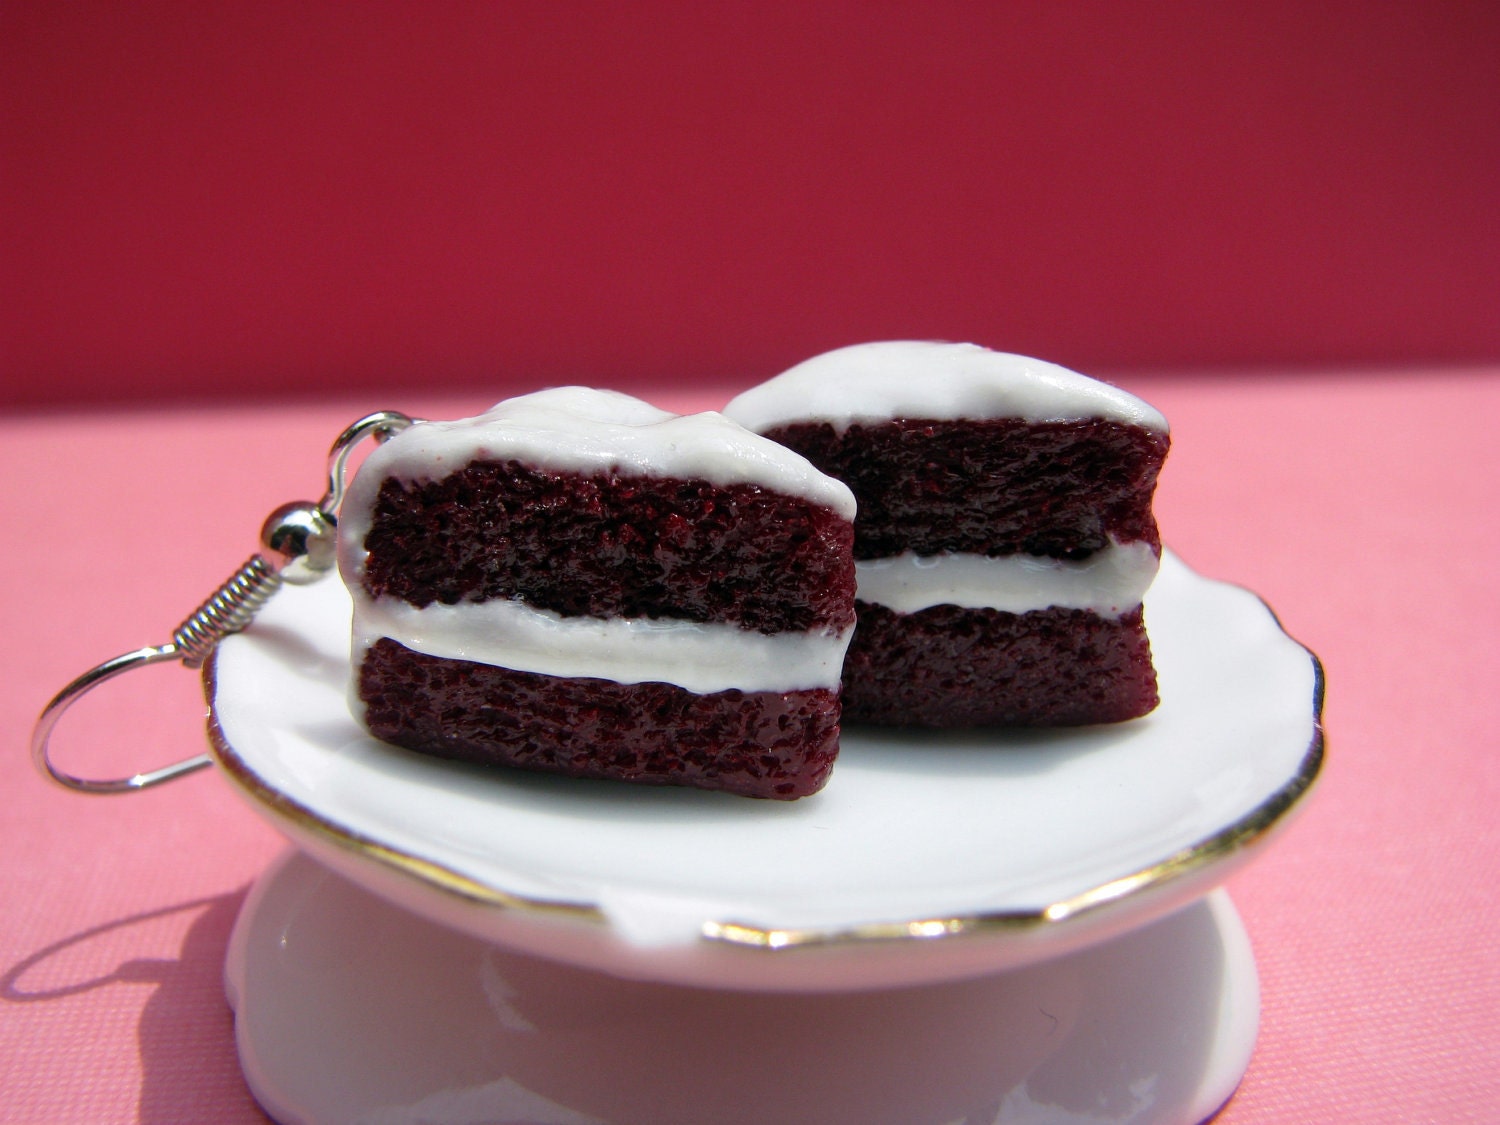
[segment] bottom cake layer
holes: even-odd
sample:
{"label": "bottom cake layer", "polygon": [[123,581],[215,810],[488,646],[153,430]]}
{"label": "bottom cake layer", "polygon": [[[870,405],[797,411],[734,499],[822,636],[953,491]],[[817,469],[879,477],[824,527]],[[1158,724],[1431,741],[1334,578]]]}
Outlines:
{"label": "bottom cake layer", "polygon": [[701,695],[664,683],[622,684],[603,679],[560,678],[417,653],[387,638],[370,647],[360,668],[358,693],[366,708],[365,723],[373,736],[413,751],[460,760],[593,778],[719,790],[746,796],[788,800],[812,794],[824,786],[838,752],[840,698],[834,689],[814,689],[784,693],[727,691]]}
{"label": "bottom cake layer", "polygon": [[1124,721],[1146,714],[1158,705],[1157,683],[1140,607],[1113,621],[1086,611],[1056,608],[1020,614],[942,605],[906,615],[866,602],[858,602],[858,625],[844,664],[843,709],[845,722],[941,728],[993,725],[1065,726]]}

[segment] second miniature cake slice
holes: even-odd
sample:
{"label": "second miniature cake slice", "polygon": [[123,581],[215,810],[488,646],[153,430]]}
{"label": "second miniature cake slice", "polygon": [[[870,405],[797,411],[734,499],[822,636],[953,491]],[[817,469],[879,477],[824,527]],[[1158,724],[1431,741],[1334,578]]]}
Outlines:
{"label": "second miniature cake slice", "polygon": [[847,720],[913,726],[1066,725],[1121,721],[1150,712],[1159,700],[1140,601],[1158,569],[1160,541],[1152,510],[1153,490],[1170,441],[1163,416],[1136,397],[1053,364],[970,345],[902,341],[854,346],[816,357],[737,397],[725,410],[731,418],[794,449],[851,487],[857,498],[858,628],[844,668],[844,713]]}
{"label": "second miniature cake slice", "polygon": [[340,568],[354,599],[354,707],[373,736],[421,753],[579,776],[716,789],[757,797],[793,799],[823,786],[838,751],[840,667],[853,627],[852,494],[797,455],[714,414],[676,416],[621,394],[571,386],[512,399],[471,420],[415,425],[373,452],[350,489],[340,520]]}

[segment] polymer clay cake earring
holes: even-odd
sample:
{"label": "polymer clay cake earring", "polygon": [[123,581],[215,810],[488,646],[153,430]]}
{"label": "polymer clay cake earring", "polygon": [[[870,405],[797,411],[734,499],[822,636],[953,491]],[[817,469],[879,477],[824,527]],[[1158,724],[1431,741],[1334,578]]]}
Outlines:
{"label": "polymer clay cake earring", "polygon": [[1162,414],[1131,394],[1050,363],[965,344],[901,341],[858,345],[818,356],[738,396],[724,410],[732,419],[800,453],[851,488],[857,499],[858,626],[843,671],[847,721],[912,726],[1073,725],[1125,721],[1151,712],[1159,699],[1141,602],[1157,570],[1162,546],[1151,507],[1154,489],[1170,440]]}

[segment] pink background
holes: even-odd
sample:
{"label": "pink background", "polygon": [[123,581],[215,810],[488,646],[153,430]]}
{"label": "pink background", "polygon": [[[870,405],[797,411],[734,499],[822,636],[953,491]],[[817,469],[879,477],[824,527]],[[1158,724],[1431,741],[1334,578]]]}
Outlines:
{"label": "pink background", "polygon": [[[345,421],[385,405],[435,416],[472,412],[508,392],[566,379],[630,389],[670,406],[713,405],[797,359],[852,340],[900,336],[969,338],[1111,376],[1164,409],[1175,433],[1158,507],[1166,540],[1203,574],[1250,585],[1327,664],[1330,764],[1307,812],[1270,852],[1230,884],[1255,944],[1265,990],[1262,1034],[1246,1080],[1223,1122],[1492,1121],[1500,1100],[1500,959],[1496,955],[1500,783],[1495,419],[1500,411],[1500,8],[1482,3],[1301,4],[722,6],[5,5],[0,11],[0,444],[4,673],[0,903],[0,1119],[17,1122],[258,1120],[239,1075],[219,976],[229,927],[245,890],[282,842],[211,774],[117,801],[64,794],[31,773],[25,739],[40,704],[83,666],[165,636],[244,557],[268,509],[321,491],[322,450]],[[133,676],[70,715],[59,748],[82,771],[121,772],[195,753],[203,744],[195,677],[170,667]]]}

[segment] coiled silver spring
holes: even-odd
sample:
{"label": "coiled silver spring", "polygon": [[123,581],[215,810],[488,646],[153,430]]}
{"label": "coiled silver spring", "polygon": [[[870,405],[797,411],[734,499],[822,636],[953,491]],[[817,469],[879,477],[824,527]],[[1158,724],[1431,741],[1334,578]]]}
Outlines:
{"label": "coiled silver spring", "polygon": [[173,633],[171,644],[184,666],[191,669],[199,668],[221,639],[244,628],[283,584],[282,576],[268,564],[262,555],[255,554],[188,618]]}
{"label": "coiled silver spring", "polygon": [[303,501],[283,505],[270,514],[261,530],[261,551],[251,557],[175,630],[168,644],[135,650],[101,663],[70,682],[42,710],[33,729],[31,748],[37,770],[68,789],[93,794],[116,794],[141,790],[209,765],[212,759],[205,753],[156,769],[117,779],[88,779],[63,771],[50,759],[50,737],[65,711],[91,688],[137,667],[174,660],[193,670],[200,667],[224,637],[245,628],[283,583],[304,584],[318,580],[334,568],[337,513],[345,492],[348,461],[355,447],[368,436],[380,443],[419,421],[395,411],[381,411],[363,417],[346,428],[333,443],[328,456],[328,489],[317,504]]}

